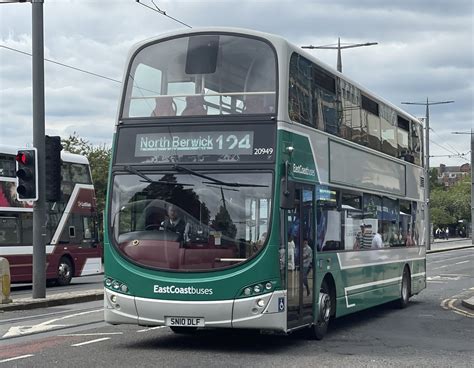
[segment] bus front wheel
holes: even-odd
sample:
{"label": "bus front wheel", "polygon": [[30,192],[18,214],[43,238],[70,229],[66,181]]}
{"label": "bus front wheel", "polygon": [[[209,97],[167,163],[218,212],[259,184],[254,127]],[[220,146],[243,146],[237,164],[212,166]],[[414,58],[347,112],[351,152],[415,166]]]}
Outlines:
{"label": "bus front wheel", "polygon": [[318,320],[311,328],[311,337],[317,340],[322,340],[326,334],[328,329],[329,322],[332,312],[332,304],[331,300],[330,291],[326,281],[323,281],[320,289],[319,296]]}
{"label": "bus front wheel", "polygon": [[58,266],[57,277],[56,281],[58,286],[64,286],[68,285],[71,281],[73,273],[73,267],[71,262],[68,258],[64,257],[62,257],[59,262]]}

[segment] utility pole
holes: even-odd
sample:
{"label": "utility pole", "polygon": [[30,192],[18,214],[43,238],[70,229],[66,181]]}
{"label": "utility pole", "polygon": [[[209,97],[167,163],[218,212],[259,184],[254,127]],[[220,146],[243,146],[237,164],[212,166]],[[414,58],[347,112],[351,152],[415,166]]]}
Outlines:
{"label": "utility pole", "polygon": [[302,48],[307,49],[336,49],[338,50],[337,61],[337,72],[338,70],[341,74],[342,72],[342,61],[341,50],[344,49],[360,47],[376,45],[379,43],[375,42],[372,42],[356,44],[348,44],[341,46],[340,40],[339,36],[337,46],[335,45],[317,46],[310,45],[306,46],[301,46]]}
{"label": "utility pole", "polygon": [[474,170],[473,166],[474,162],[474,132],[472,128],[471,127],[471,132],[452,132],[452,134],[470,134],[471,136],[471,241],[474,246],[473,224],[474,220]]}
{"label": "utility pole", "polygon": [[425,237],[427,246],[427,250],[431,250],[431,227],[430,204],[429,171],[430,160],[429,151],[429,126],[430,122],[429,113],[429,106],[431,105],[446,104],[455,102],[453,101],[429,102],[427,97],[426,103],[410,102],[401,102],[401,104],[414,105],[426,105],[425,131],[425,179],[424,183],[425,195]]}
{"label": "utility pole", "polygon": [[44,91],[44,54],[43,21],[43,4],[44,0],[31,0],[32,4],[32,56],[33,72],[32,76],[33,90],[33,145],[37,149],[38,171],[38,200],[34,203],[33,217],[33,298],[46,298],[46,238],[46,212],[45,189],[45,114]]}
{"label": "utility pole", "polygon": [[32,2],[32,79],[33,101],[33,145],[37,151],[38,172],[36,173],[38,178],[38,185],[37,189],[38,197],[34,204],[33,211],[33,289],[32,298],[46,298],[46,211],[45,188],[45,125],[44,92],[44,50],[43,27],[43,6],[44,0],[0,0],[0,4],[5,3],[17,3]]}

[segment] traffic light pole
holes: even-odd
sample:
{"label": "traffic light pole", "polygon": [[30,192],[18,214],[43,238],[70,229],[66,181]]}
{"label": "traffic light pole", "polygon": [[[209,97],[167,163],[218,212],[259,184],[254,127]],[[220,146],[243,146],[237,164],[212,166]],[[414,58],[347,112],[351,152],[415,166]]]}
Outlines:
{"label": "traffic light pole", "polygon": [[45,119],[44,86],[44,50],[43,27],[43,0],[32,0],[32,58],[33,114],[33,145],[37,150],[38,174],[38,188],[37,186],[38,200],[34,203],[33,216],[33,298],[46,298],[46,212],[45,189]]}

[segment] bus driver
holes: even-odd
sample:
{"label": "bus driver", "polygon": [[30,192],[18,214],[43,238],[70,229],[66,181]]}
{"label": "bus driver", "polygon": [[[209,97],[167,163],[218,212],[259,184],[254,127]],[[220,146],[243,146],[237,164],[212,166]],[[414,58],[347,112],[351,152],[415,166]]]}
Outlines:
{"label": "bus driver", "polygon": [[178,216],[178,212],[175,205],[172,204],[167,207],[167,213],[168,217],[163,221],[162,226],[163,230],[165,230],[179,234],[178,235],[178,241],[182,241],[186,239],[188,235],[189,229],[189,224],[185,223],[184,219]]}

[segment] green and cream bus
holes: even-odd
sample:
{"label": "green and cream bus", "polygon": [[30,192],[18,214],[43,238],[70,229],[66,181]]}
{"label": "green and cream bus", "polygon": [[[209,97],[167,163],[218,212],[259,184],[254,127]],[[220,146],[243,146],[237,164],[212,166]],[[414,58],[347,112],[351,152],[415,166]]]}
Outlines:
{"label": "green and cream bus", "polygon": [[105,248],[105,320],[112,324],[134,324],[144,326],[169,326],[174,332],[189,332],[201,328],[240,328],[285,332],[306,328],[318,339],[324,336],[330,319],[395,300],[403,307],[426,286],[425,263],[422,126],[418,120],[278,36],[253,31],[228,28],[206,28],[175,32],[142,42],[133,48],[128,60],[114,138],[107,206]]}

